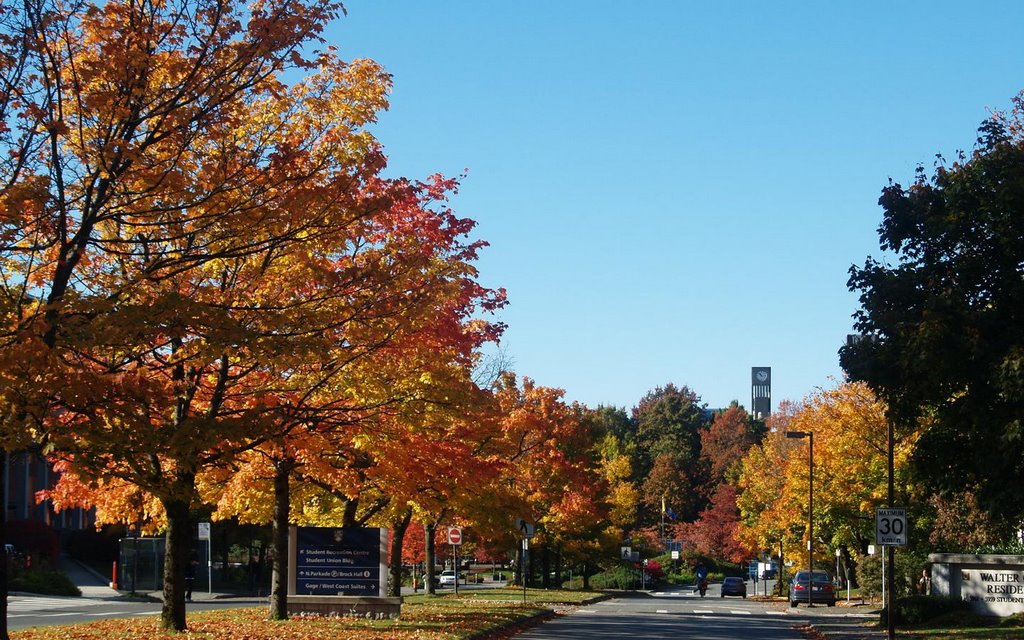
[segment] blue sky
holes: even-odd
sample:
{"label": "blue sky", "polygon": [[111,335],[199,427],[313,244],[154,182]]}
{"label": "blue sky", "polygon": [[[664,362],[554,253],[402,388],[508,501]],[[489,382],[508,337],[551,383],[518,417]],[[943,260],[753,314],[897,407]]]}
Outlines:
{"label": "blue sky", "polygon": [[502,343],[518,374],[566,391],[567,400],[631,408],[649,390],[670,382],[691,387],[712,408],[736,399],[749,408],[751,366],[773,368],[773,405],[833,386],[842,375],[836,352],[851,329],[857,299],[846,287],[848,269],[878,252],[879,192],[889,179],[907,184],[919,163],[931,168],[935,156],[973,147],[977,127],[991,109],[1005,109],[1024,86],[1024,2],[730,2],[559,0],[492,1],[348,0],[347,13],[325,35],[345,58],[372,57],[395,76],[391,108],[372,129],[387,149],[390,175],[469,174],[453,204],[459,214],[478,220],[478,236],[492,243],[478,263],[484,285],[507,288],[510,304],[499,316],[509,327]]}

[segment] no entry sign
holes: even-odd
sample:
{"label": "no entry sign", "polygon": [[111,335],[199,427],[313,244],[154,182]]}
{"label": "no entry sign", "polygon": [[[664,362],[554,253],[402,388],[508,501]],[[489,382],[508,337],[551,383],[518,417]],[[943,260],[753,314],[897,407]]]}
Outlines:
{"label": "no entry sign", "polygon": [[461,544],[462,540],[462,532],[460,528],[453,527],[448,529],[448,538],[449,544],[456,545]]}

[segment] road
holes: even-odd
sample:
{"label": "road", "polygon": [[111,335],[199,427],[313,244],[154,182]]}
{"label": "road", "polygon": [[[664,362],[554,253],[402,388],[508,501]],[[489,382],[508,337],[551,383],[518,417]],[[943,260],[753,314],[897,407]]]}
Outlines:
{"label": "road", "polygon": [[[48,626],[92,621],[107,618],[125,618],[160,615],[161,602],[144,602],[74,597],[11,596],[8,599],[8,629],[13,630],[36,626]],[[188,611],[204,610],[214,608],[224,608],[262,606],[267,604],[266,598],[231,598],[195,601],[187,604]]]}
{"label": "road", "polygon": [[782,603],[757,601],[739,598],[721,598],[716,584],[711,586],[706,597],[702,598],[690,588],[659,592],[629,594],[581,608],[515,636],[516,640],[608,640],[626,638],[633,640],[669,638],[698,638],[702,640],[807,640],[797,628],[810,622],[815,624],[824,623],[836,637],[863,639],[872,637],[872,633],[861,628],[860,624],[877,616],[841,607],[816,606],[810,609],[803,607],[792,609]]}
{"label": "road", "polygon": [[[811,622],[819,628],[827,628],[829,638],[860,640],[879,636],[863,629],[861,623],[876,616],[860,610],[843,607],[790,608],[783,603],[719,597],[718,585],[712,584],[705,599],[688,588],[651,593],[643,592],[628,594],[581,608],[517,635],[517,640],[604,640],[662,638],[699,638],[703,640],[806,640],[797,630],[798,626]],[[107,618],[125,618],[160,615],[160,602],[136,602],[114,599],[29,596],[9,596],[8,629],[15,630],[35,626],[46,626],[84,622]],[[267,606],[267,598],[226,598],[222,599],[200,599],[187,605],[189,612],[217,608]]]}

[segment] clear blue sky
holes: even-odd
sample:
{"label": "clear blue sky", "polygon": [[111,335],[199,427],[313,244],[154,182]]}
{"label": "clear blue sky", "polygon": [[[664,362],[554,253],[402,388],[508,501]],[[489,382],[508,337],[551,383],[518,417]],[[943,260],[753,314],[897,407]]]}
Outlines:
{"label": "clear blue sky", "polygon": [[850,328],[857,297],[846,290],[847,269],[878,252],[879,192],[890,178],[906,185],[919,163],[931,168],[936,154],[971,148],[988,108],[1004,109],[1024,84],[1024,2],[731,2],[560,0],[501,2],[486,0],[348,0],[348,13],[326,35],[345,58],[371,57],[395,76],[391,108],[373,129],[390,155],[390,175],[469,174],[453,207],[479,222],[478,235],[492,244],[479,263],[483,284],[507,288],[510,304],[499,317],[510,326],[502,342],[517,372],[589,405],[633,406],[647,391],[669,382],[693,388],[711,408],[737,400],[749,408],[750,367],[773,367],[773,401],[801,399],[818,387],[833,387],[841,376],[837,352]]}

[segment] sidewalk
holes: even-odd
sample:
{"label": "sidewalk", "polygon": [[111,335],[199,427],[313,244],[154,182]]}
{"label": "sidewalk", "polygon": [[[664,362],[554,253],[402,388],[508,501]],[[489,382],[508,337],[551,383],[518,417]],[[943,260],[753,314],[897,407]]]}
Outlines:
{"label": "sidewalk", "polygon": [[811,622],[811,626],[827,640],[878,640],[887,637],[887,631],[874,629],[863,626],[863,620],[856,621],[846,620],[823,620]]}
{"label": "sidewalk", "polygon": [[58,562],[58,570],[70,579],[72,583],[76,585],[82,593],[83,597],[99,599],[108,599],[121,597],[121,593],[111,587],[104,577],[98,574],[92,569],[65,555],[61,555]]}
{"label": "sidewalk", "polygon": [[[89,567],[69,557],[62,555],[59,560],[58,569],[74,583],[82,593],[82,597],[94,599],[123,599],[128,597],[128,591],[119,591],[111,588],[105,577],[99,574]],[[198,580],[194,586],[193,601],[204,601],[230,598],[242,601],[248,600],[257,603],[263,603],[267,601],[267,596],[242,596],[230,593],[210,592],[205,582]],[[138,597],[153,600],[162,600],[163,595],[161,591],[146,592],[138,592]]]}

